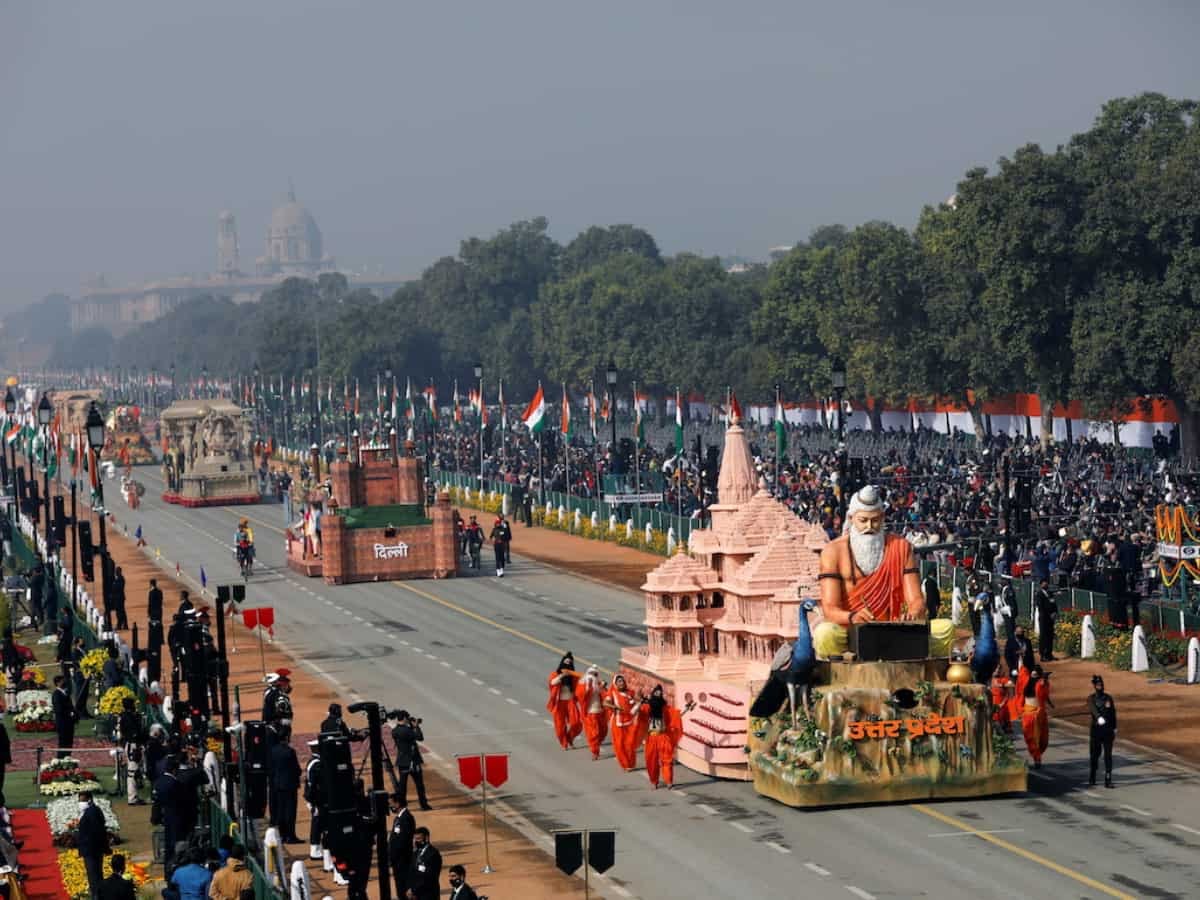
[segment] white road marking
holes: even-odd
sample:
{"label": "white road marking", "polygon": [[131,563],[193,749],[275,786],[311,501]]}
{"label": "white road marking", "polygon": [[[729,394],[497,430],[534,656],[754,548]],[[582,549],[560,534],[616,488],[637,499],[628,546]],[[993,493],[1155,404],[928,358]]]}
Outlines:
{"label": "white road marking", "polygon": [[399,643],[405,646],[409,646],[409,641],[405,639],[400,639]]}
{"label": "white road marking", "polygon": [[847,890],[863,900],[875,900],[875,896],[862,889],[852,885],[845,885]]}
{"label": "white road marking", "polygon": [[622,886],[617,884],[612,884],[612,890],[618,894],[623,897],[632,897],[633,895],[626,889]]}
{"label": "white road marking", "polygon": [[811,871],[819,875],[827,877],[832,873],[823,867],[813,862],[807,862],[803,865]]}
{"label": "white road marking", "polygon": [[748,834],[753,832],[753,828],[737,821],[731,821],[729,823],[731,827]]}
{"label": "white road marking", "polygon": [[706,804],[697,804],[696,808],[702,811],[707,815],[716,815],[718,811],[710,805]]}
{"label": "white road marking", "polygon": [[441,664],[441,665],[448,668],[451,667],[451,663],[447,661],[443,660],[442,659]]}
{"label": "white road marking", "polygon": [[543,719],[544,724],[549,725],[553,725],[553,724],[552,720],[548,719]]}
{"label": "white road marking", "polygon": [[782,854],[789,854],[792,852],[787,847],[772,841],[767,841],[765,844],[775,850]]}
{"label": "white road marking", "polygon": [[327,599],[324,601],[326,605],[333,606],[335,606],[334,605],[333,601]]}
{"label": "white road marking", "polygon": [[687,797],[689,796],[685,791],[676,789],[672,792],[677,796],[682,797]]}
{"label": "white road marking", "polygon": [[1152,812],[1137,808],[1127,804],[1121,804],[1120,808],[1127,810],[1144,817],[1152,817]]}
{"label": "white road marking", "polygon": [[430,660],[437,661],[439,657],[427,651],[423,651]]}
{"label": "white road marking", "polygon": [[505,698],[507,703],[514,705],[519,705],[519,701],[513,698],[509,697],[510,698]]}
{"label": "white road marking", "polygon": [[493,687],[488,689],[490,692],[496,695],[500,695],[502,692],[498,689]]}
{"label": "white road marking", "polygon": [[527,715],[537,716],[538,712],[531,709],[526,708],[523,710]]}
{"label": "white road marking", "polygon": [[1053,780],[1053,776],[1047,774],[1036,770],[1030,769],[1028,772],[1029,775],[1038,778],[1042,780]]}
{"label": "white road marking", "polygon": [[1094,799],[1101,799],[1101,795],[1093,791],[1087,790],[1081,792],[1087,796]]}
{"label": "white road marking", "polygon": [[485,682],[483,680],[476,678],[472,678],[473,683],[480,686],[484,685]]}
{"label": "white road marking", "polygon": [[1193,828],[1189,826],[1177,823],[1172,823],[1173,827],[1179,830],[1198,836],[1200,836],[1200,830]]}

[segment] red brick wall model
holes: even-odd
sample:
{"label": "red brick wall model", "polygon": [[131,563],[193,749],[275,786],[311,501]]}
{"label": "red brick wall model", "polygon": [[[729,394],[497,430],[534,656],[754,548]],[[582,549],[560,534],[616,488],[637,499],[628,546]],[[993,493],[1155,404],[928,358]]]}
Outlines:
{"label": "red brick wall model", "polygon": [[334,499],[340,507],[355,507],[403,504],[424,504],[424,483],[420,459],[406,457],[393,460],[387,451],[364,450],[362,464],[340,460],[332,464],[330,474]]}
{"label": "red brick wall model", "polygon": [[[384,528],[348,529],[342,516],[332,514],[322,517],[323,579],[330,584],[432,577],[437,578],[452,577],[457,574],[458,558],[453,518],[447,495],[442,495],[431,513],[432,525],[395,528],[389,537]],[[399,545],[407,545],[403,556]]]}

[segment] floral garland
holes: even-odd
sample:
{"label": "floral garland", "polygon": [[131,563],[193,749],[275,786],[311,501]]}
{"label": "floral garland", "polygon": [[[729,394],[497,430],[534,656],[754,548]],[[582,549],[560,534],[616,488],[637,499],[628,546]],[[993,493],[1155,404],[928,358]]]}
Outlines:
{"label": "floral garland", "polygon": [[[58,863],[67,894],[74,900],[78,898],[87,898],[89,894],[88,880],[84,863],[77,850],[69,849],[58,854]],[[135,888],[143,886],[149,879],[149,873],[146,865],[127,860],[126,865],[125,878],[133,883]],[[103,875],[106,878],[112,875],[111,863],[112,853],[104,857],[102,865]]]}
{"label": "floral garland", "polygon": [[98,709],[99,714],[114,716],[119,715],[123,710],[123,703],[126,698],[132,699],[136,710],[138,704],[137,697],[132,690],[124,686],[117,686],[106,691],[101,698]]}
{"label": "floral garland", "polygon": [[16,696],[16,701],[17,709],[20,710],[29,704],[44,704],[49,705],[52,699],[50,691],[37,689],[19,691]]}

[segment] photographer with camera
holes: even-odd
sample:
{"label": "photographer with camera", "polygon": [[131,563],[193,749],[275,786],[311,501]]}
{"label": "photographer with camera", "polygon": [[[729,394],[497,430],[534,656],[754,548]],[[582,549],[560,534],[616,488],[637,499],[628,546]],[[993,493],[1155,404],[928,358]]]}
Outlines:
{"label": "photographer with camera", "polygon": [[320,723],[319,734],[336,734],[344,737],[351,741],[360,742],[366,739],[367,735],[366,730],[352,729],[343,721],[341,704],[331,703],[328,708],[328,716]]}
{"label": "photographer with camera", "polygon": [[425,740],[421,729],[422,719],[412,718],[405,709],[388,715],[398,721],[392,731],[392,737],[395,748],[395,766],[398,777],[398,792],[402,809],[407,806],[407,788],[410,775],[416,786],[420,808],[425,811],[433,810],[428,802],[422,772],[423,761],[418,742]]}

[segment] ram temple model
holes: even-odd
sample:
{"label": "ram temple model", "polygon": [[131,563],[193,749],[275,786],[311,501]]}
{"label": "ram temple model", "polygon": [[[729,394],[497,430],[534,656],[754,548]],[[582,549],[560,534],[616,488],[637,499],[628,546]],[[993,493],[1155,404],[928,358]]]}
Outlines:
{"label": "ram temple model", "polygon": [[250,448],[250,425],[248,413],[235,403],[221,399],[177,400],[160,415],[163,445],[164,502],[191,507],[258,503],[260,498],[258,481]]}
{"label": "ram temple model", "polygon": [[[394,431],[387,445],[360,445],[356,436],[347,448],[344,444],[329,471],[330,494],[310,492],[300,521],[286,531],[288,567],[310,577],[321,576],[327,584],[422,578],[440,578],[457,576],[459,559],[454,516],[447,493],[439,493],[431,507],[426,504],[424,469],[410,441],[400,452]],[[314,449],[313,469],[319,471],[320,460]]]}
{"label": "ram temple model", "polygon": [[676,704],[695,701],[696,709],[686,716],[677,759],[688,768],[712,776],[753,781],[756,791],[792,806],[806,807],[984,795],[1026,790],[1026,770],[1006,733],[993,731],[990,695],[965,664],[950,661],[954,627],[942,619],[927,623],[911,547],[901,538],[884,534],[882,500],[869,488],[854,496],[850,517],[868,524],[831,542],[820,527],[803,521],[758,483],[744,431],[736,420],[728,426],[710,528],[693,532],[688,551],[678,552],[648,574],[645,583],[647,646],[622,649],[620,670],[636,693],[661,683]]}
{"label": "ram temple model", "polygon": [[102,405],[102,392],[99,388],[49,391],[48,396],[59,424],[60,434],[83,436],[86,432],[86,424],[88,412],[92,404]]}

